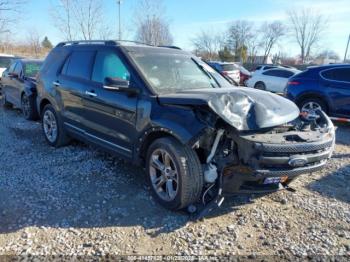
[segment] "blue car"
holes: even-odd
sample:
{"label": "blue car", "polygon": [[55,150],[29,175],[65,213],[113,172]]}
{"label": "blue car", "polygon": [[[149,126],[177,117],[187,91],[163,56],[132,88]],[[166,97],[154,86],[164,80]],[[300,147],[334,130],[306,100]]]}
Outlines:
{"label": "blue car", "polygon": [[302,111],[307,111],[321,109],[329,115],[335,117],[341,117],[350,118],[350,64],[334,64],[332,65],[328,65],[308,68],[307,70],[290,78],[287,85],[285,92],[286,97],[295,102]]}

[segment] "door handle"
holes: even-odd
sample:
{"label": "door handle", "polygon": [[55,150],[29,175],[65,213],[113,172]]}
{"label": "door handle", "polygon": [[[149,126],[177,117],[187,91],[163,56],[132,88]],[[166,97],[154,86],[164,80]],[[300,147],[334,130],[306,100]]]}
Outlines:
{"label": "door handle", "polygon": [[93,92],[85,91],[85,94],[90,96],[93,97],[97,97],[97,94]]}
{"label": "door handle", "polygon": [[60,83],[58,81],[54,81],[53,84],[55,86],[60,86]]}

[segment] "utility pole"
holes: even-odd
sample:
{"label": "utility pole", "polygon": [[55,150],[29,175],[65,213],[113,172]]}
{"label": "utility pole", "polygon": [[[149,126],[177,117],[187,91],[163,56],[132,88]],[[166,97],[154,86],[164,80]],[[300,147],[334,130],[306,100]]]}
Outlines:
{"label": "utility pole", "polygon": [[121,8],[122,0],[117,0],[118,5],[119,9],[119,40],[122,40],[121,25]]}
{"label": "utility pole", "polygon": [[349,45],[350,39],[350,33],[349,36],[346,49],[344,59],[344,64],[346,62]]}

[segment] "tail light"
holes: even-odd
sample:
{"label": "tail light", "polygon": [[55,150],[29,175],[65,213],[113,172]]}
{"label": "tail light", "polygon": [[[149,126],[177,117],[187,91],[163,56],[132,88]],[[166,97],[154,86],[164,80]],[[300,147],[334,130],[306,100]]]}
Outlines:
{"label": "tail light", "polygon": [[293,86],[297,85],[300,85],[300,82],[296,81],[290,81],[289,80],[288,85],[295,85]]}
{"label": "tail light", "polygon": [[228,76],[228,72],[226,71],[222,71],[222,73],[224,76]]}

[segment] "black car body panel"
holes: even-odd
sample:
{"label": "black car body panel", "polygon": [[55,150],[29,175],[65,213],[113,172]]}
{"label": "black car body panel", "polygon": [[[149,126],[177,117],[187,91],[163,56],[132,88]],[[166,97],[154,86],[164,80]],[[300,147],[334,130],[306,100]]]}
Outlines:
{"label": "black car body panel", "polygon": [[[37,101],[38,111],[41,112],[46,104],[50,103],[63,120],[65,129],[73,136],[101,146],[105,149],[138,164],[144,163],[148,146],[157,138],[168,136],[174,137],[183,144],[189,145],[198,155],[204,170],[213,162],[224,175],[227,183],[227,191],[234,192],[243,191],[247,188],[265,188],[265,179],[271,177],[287,177],[284,182],[288,184],[298,175],[320,169],[331,155],[335,138],[333,125],[325,114],[319,120],[311,120],[299,115],[299,111],[295,104],[284,98],[267,92],[243,88],[222,88],[200,89],[163,93],[157,93],[151,80],[140,68],[133,57],[134,52],[141,54],[157,53],[174,56],[188,57],[197,63],[197,59],[190,54],[180,50],[169,48],[159,48],[140,45],[123,45],[117,42],[106,42],[90,44],[59,44],[48,56],[38,77],[37,88],[38,92]],[[112,91],[104,87],[103,83],[93,81],[93,72],[87,73],[88,77],[83,79],[65,75],[67,62],[75,52],[94,52],[94,61],[81,62],[81,68],[96,65],[96,57],[102,52],[110,52],[117,56],[130,74],[130,86],[140,92],[133,93],[125,91]],[[315,144],[317,149],[309,151],[309,147]],[[220,142],[215,147],[214,142],[217,137]]]}
{"label": "black car body panel", "polygon": [[35,70],[39,71],[39,67],[41,66],[42,60],[32,59],[16,59],[11,65],[3,74],[2,80],[3,90],[3,94],[8,102],[12,103],[15,107],[20,108],[21,106],[21,98],[24,93],[29,97],[33,97],[35,101],[37,92],[36,91],[36,83],[35,72],[31,72],[31,70],[27,70],[27,67],[32,66],[34,63],[36,67]]}

